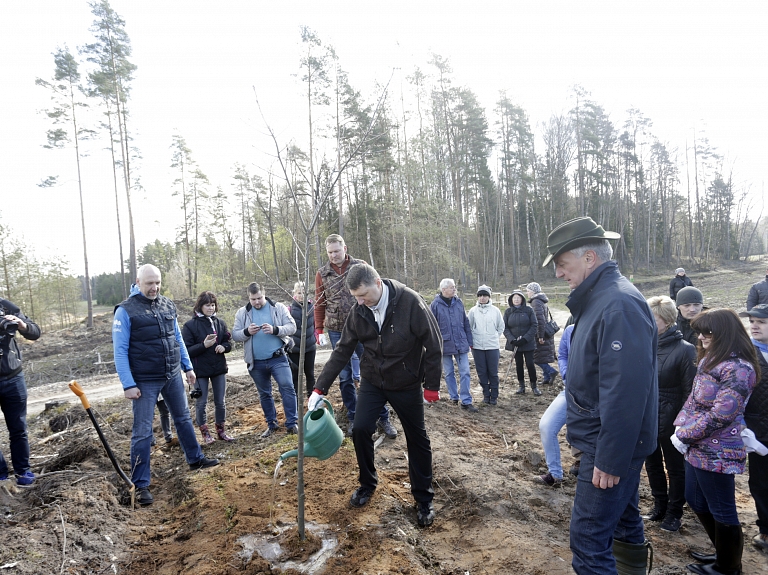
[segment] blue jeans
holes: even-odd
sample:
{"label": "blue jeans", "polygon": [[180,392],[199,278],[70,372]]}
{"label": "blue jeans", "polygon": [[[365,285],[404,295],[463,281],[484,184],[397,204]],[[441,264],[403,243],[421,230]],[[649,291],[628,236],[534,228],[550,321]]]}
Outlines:
{"label": "blue jeans", "polygon": [[550,380],[551,382],[552,377],[557,371],[548,364],[535,364],[542,369],[543,373],[544,380]]}
{"label": "blue jeans", "polygon": [[[443,355],[442,364],[449,396],[451,400],[461,400],[461,404],[472,404],[472,397],[470,391],[470,371],[468,357],[468,353],[458,353],[451,355]],[[460,381],[458,392],[453,363],[454,357],[458,366]]]}
{"label": "blue jeans", "polygon": [[560,431],[566,423],[566,413],[567,403],[564,389],[558,395],[552,402],[541,417],[539,424],[539,428],[542,445],[544,449],[546,461],[549,473],[556,479],[562,479],[563,473],[561,462],[560,446],[558,440],[558,435]]}
{"label": "blue jeans", "polygon": [[706,471],[695,467],[685,461],[685,498],[692,510],[697,513],[710,513],[717,522],[727,525],[739,525],[739,521],[735,501],[735,484],[734,475]]}
{"label": "blue jeans", "polygon": [[[29,461],[30,454],[26,421],[27,409],[27,392],[24,375],[20,373],[12,377],[0,380],[0,408],[3,412],[9,436],[11,460],[13,465],[15,475],[22,475],[30,470]],[[7,463],[0,450],[0,476],[9,474]]]}
{"label": "blue jeans", "polygon": [[500,349],[490,349],[486,350],[472,349],[472,352],[478,377],[485,399],[495,402],[498,398],[499,384],[499,377],[498,372],[500,353]]}
{"label": "blue jeans", "polygon": [[209,381],[212,390],[215,408],[214,413],[216,424],[224,424],[226,417],[225,392],[226,394],[226,374],[220,374],[209,378],[199,377],[197,382],[203,394],[196,399],[196,422],[198,426],[206,424],[207,422],[206,410],[207,406]]}
{"label": "blue jeans", "polygon": [[282,399],[285,418],[285,428],[291,428],[297,425],[297,401],[288,359],[283,355],[265,360],[254,360],[249,372],[258,390],[260,402],[267,423],[270,428],[278,428],[277,415],[272,392],[271,376],[275,379]]}
{"label": "blue jeans", "polygon": [[150,458],[151,442],[153,437],[152,428],[155,408],[159,394],[162,393],[165,404],[171,414],[187,463],[191,464],[201,460],[204,456],[195,435],[180,371],[178,374],[169,379],[136,382],[142,396],[132,401],[133,415],[134,419],[130,450],[132,474],[131,479],[137,488],[149,487],[150,483]]}
{"label": "blue jeans", "polygon": [[617,573],[612,548],[614,538],[627,543],[641,544],[645,541],[642,521],[638,508],[639,498],[638,489],[644,458],[636,458],[631,461],[628,476],[620,478],[619,484],[607,489],[595,488],[592,483],[594,464],[593,454],[584,453],[582,456],[573,506],[570,527],[570,547],[573,553],[572,566],[578,575],[590,574],[605,575]]}
{"label": "blue jeans", "polygon": [[[359,378],[359,359],[364,355],[364,347],[359,341],[352,358],[345,366],[339,374],[339,386],[343,402],[347,410],[347,417],[350,422],[354,421],[356,409],[357,395],[353,379],[355,356],[357,356],[358,365],[357,370]],[[341,337],[341,332],[328,330],[328,334],[334,350]],[[389,419],[389,411],[385,404],[380,414],[379,419],[385,421]]]}

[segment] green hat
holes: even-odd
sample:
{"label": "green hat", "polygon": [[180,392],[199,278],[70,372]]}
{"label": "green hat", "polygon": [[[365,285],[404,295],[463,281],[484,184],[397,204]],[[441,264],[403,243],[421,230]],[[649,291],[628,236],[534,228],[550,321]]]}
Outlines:
{"label": "green hat", "polygon": [[589,217],[578,217],[562,224],[553,230],[549,235],[547,239],[547,249],[549,254],[543,262],[542,267],[546,267],[555,257],[564,252],[584,244],[590,243],[598,240],[619,239],[621,234],[614,232],[606,231]]}

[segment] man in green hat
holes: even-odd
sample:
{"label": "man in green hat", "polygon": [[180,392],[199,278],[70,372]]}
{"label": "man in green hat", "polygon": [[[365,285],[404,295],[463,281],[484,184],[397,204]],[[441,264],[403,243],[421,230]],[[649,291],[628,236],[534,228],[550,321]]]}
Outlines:
{"label": "man in green hat", "polygon": [[572,565],[577,575],[626,573],[628,569],[646,566],[647,547],[638,506],[640,472],[645,458],[655,450],[657,430],[657,394],[656,324],[644,297],[619,271],[608,240],[620,238],[618,233],[606,231],[589,217],[580,217],[562,224],[550,233],[547,240],[549,254],[542,265],[554,262],[557,277],[566,281],[572,291],[566,304],[574,318],[568,369],[567,420],[567,437],[570,444],[583,452],[570,525],[570,544],[573,555]]}

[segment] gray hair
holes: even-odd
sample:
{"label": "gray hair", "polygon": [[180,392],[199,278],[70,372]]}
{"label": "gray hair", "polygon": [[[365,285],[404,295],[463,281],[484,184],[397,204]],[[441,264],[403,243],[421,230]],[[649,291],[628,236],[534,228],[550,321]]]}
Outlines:
{"label": "gray hair", "polygon": [[346,279],[346,286],[350,291],[359,289],[362,285],[371,286],[375,285],[376,281],[380,279],[379,273],[371,266],[365,263],[359,263],[349,267]]}
{"label": "gray hair", "polygon": [[143,276],[145,272],[150,271],[157,273],[159,275],[161,275],[160,269],[152,264],[147,263],[140,266],[137,271],[137,280]]}
{"label": "gray hair", "polygon": [[674,324],[677,318],[677,309],[674,301],[667,296],[655,296],[648,299],[647,302],[653,314],[663,321],[668,326]]}
{"label": "gray hair", "polygon": [[454,279],[450,278],[445,278],[441,280],[440,284],[440,288],[441,290],[447,287],[451,284],[454,284],[455,287],[455,283]]}
{"label": "gray hair", "polygon": [[582,257],[587,251],[594,251],[598,259],[603,263],[610,261],[613,255],[613,250],[608,240],[600,240],[588,243],[569,250],[572,253],[578,258]]}

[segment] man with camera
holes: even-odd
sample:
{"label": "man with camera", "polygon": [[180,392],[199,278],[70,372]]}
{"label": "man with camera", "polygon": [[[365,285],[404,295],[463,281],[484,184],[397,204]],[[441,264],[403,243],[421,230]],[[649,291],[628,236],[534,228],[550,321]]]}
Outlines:
{"label": "man with camera", "polygon": [[[41,332],[38,326],[22,313],[19,307],[5,299],[0,299],[0,404],[9,434],[11,458],[17,483],[20,487],[28,487],[34,483],[35,477],[29,466],[29,446],[26,421],[27,407],[27,391],[22,366],[22,353],[15,339],[17,333],[29,340],[39,339]],[[9,472],[6,460],[0,450],[0,480],[7,480]]]}

